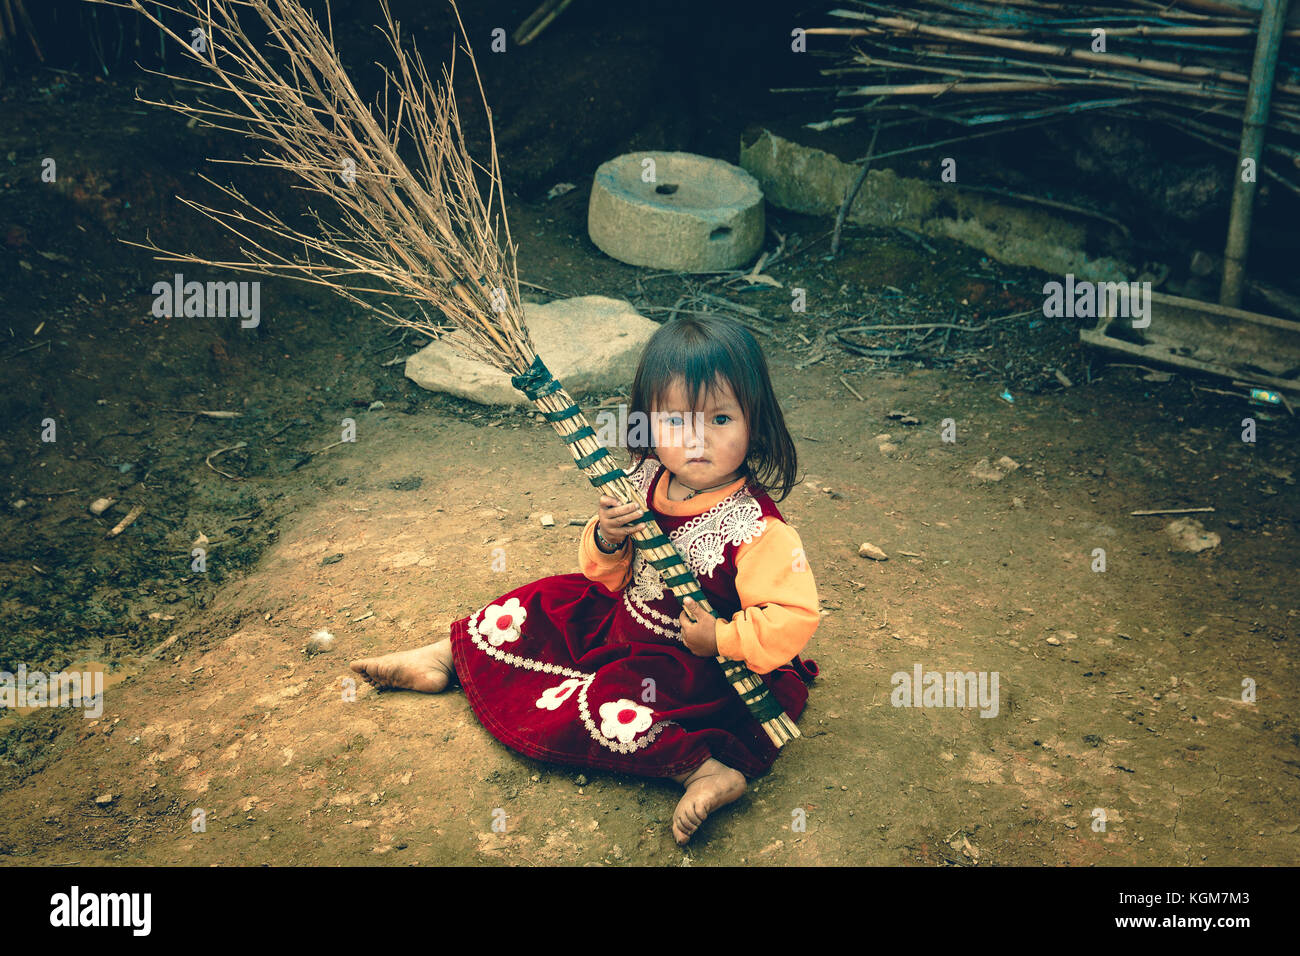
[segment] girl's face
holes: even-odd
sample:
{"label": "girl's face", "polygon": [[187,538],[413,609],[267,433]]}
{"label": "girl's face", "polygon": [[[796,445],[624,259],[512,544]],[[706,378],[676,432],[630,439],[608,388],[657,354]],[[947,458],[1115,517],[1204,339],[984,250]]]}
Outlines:
{"label": "girl's face", "polygon": [[683,379],[677,379],[669,386],[662,407],[657,404],[652,408],[655,450],[662,464],[685,485],[693,489],[709,488],[738,478],[749,448],[748,425],[729,384],[719,378],[717,390],[705,395],[703,408],[688,409]]}

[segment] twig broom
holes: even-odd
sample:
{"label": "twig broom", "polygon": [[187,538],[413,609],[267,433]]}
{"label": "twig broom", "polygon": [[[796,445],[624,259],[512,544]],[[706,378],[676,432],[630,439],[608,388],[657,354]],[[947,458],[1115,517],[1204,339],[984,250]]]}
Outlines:
{"label": "twig broom", "polygon": [[[139,12],[182,46],[217,81],[201,85],[233,95],[240,105],[146,103],[178,111],[210,127],[242,133],[273,147],[259,158],[231,162],[294,173],[306,191],[331,199],[339,217],[331,223],[311,209],[315,229],[299,230],[246,199],[238,190],[204,179],[237,203],[232,212],[181,199],[242,239],[243,262],[219,262],[136,243],[129,244],[161,253],[160,261],[187,262],[267,275],[284,275],[328,287],[388,323],[447,341],[456,350],[506,372],[556,430],[593,486],[654,515],[603,446],[585,417],[536,353],[524,320],[491,115],[456,2],[451,1],[487,114],[492,167],[485,168],[470,157],[460,125],[453,88],[455,50],[441,84],[432,84],[418,51],[406,54],[386,0],[379,0],[386,24],[380,28],[396,56],[396,73],[384,68],[384,110],[377,119],[349,81],[335,50],[328,5],[328,32],[294,0],[190,0],[187,7],[150,3],[157,15],[140,1],[88,0]],[[717,657],[725,675],[776,747],[801,734],[761,679],[740,662]],[[693,597],[711,615],[713,610],[688,565],[655,521],[649,520],[631,538],[677,598]],[[234,10],[246,6],[259,16],[288,65],[282,73],[244,32]],[[302,253],[288,258],[250,237],[250,226],[286,242]],[[410,135],[420,163],[417,174],[398,155],[401,135]],[[163,10],[193,22],[186,39],[161,20]],[[489,197],[484,204],[475,176],[476,167],[489,177]],[[412,316],[396,312],[394,298],[416,306]],[[452,322],[451,329],[429,319],[430,307]],[[389,95],[396,96],[396,118],[390,122]],[[497,222],[505,231],[504,248],[498,237]]]}

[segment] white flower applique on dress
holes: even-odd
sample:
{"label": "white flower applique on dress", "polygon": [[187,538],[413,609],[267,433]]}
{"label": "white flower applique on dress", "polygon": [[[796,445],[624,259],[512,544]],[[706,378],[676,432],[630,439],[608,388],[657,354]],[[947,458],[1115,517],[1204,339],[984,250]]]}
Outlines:
{"label": "white flower applique on dress", "polygon": [[534,704],[540,709],[556,710],[585,682],[578,678],[569,678],[557,686],[546,689]]}
{"label": "white flower applique on dress", "polygon": [[601,722],[600,729],[603,736],[610,739],[616,739],[624,745],[631,743],[636,735],[649,729],[652,723],[652,712],[650,708],[639,705],[625,698],[613,702],[608,702],[601,705],[599,711]]}
{"label": "white flower applique on dress", "polygon": [[511,598],[503,604],[492,604],[484,610],[482,621],[478,624],[478,633],[486,638],[493,647],[499,647],[504,643],[517,641],[520,636],[520,630],[527,614],[518,598]]}

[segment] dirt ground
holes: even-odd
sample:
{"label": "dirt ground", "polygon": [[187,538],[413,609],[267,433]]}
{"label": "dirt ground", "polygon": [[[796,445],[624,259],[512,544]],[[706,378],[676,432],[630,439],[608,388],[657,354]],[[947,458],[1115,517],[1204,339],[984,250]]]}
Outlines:
{"label": "dirt ground", "polygon": [[[50,75],[4,92],[19,129],[3,169],[3,358],[0,531],[0,668],[60,669],[96,661],[110,676],[102,718],[44,709],[0,720],[0,862],[11,864],[561,864],[1268,865],[1300,862],[1294,798],[1300,758],[1298,654],[1296,424],[1291,416],[1118,366],[1078,347],[1076,326],[1023,317],[953,336],[951,350],[927,363],[871,361],[826,344],[824,331],[853,319],[982,322],[1035,307],[1045,277],[936,241],[933,255],[899,234],[852,229],[840,258],[826,258],[829,222],[773,212],[768,221],[797,251],[769,271],[782,284],[808,288],[808,312],[791,314],[785,289],[726,293],[764,316],[756,324],[799,455],[802,483],[778,506],[804,539],[824,618],[806,654],[822,667],[797,739],[738,804],[716,815],[685,851],[668,832],[678,789],[671,783],[553,767],[512,754],[478,725],[462,694],[346,693],[349,658],[441,640],[449,623],[526,581],[576,570],[577,521],[592,515],[597,497],[549,426],[522,412],[486,409],[422,391],[386,362],[410,346],[340,300],[288,282],[264,283],[262,328],[149,317],[149,285],[172,268],[114,240],[152,236],[192,248],[221,240],[169,197],[203,194],[190,171],[222,144],[132,103],[129,86]],[[587,167],[574,161],[575,191],[552,201],[531,193],[510,203],[521,277],[554,293],[624,296],[657,318],[703,279],[657,278],[604,257],[585,235]],[[922,670],[998,672],[1000,711],[891,707],[892,674]],[[1132,510],[1205,507],[1199,519],[1222,543],[1196,555],[1171,550],[1164,517],[1131,517]],[[32,190],[30,167],[54,142],[71,157],[59,189]],[[995,482],[970,475],[978,461],[1008,456],[1021,466]],[[190,571],[189,547],[199,533],[210,539],[208,571]],[[307,656],[307,636],[324,627],[337,637],[331,652]],[[342,417],[356,418],[359,441],[334,447]],[[120,537],[103,536],[135,504],[145,511]],[[242,418],[222,421],[171,409],[240,410]],[[120,499],[101,519],[86,514],[89,500]],[[887,562],[858,556],[863,541],[885,549]],[[58,422],[58,442],[38,440],[44,418]],[[1241,441],[1243,417],[1257,420],[1257,442]],[[587,412],[619,394],[582,396]],[[941,441],[943,420],[954,420],[956,442]]]}

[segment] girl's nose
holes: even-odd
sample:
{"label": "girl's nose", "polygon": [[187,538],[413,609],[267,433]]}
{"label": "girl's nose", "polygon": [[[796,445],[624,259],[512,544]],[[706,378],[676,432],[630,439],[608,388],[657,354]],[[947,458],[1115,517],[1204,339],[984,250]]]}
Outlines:
{"label": "girl's nose", "polygon": [[687,420],[686,428],[684,440],[687,448],[693,450],[698,450],[702,449],[703,442],[698,430],[698,423]]}

